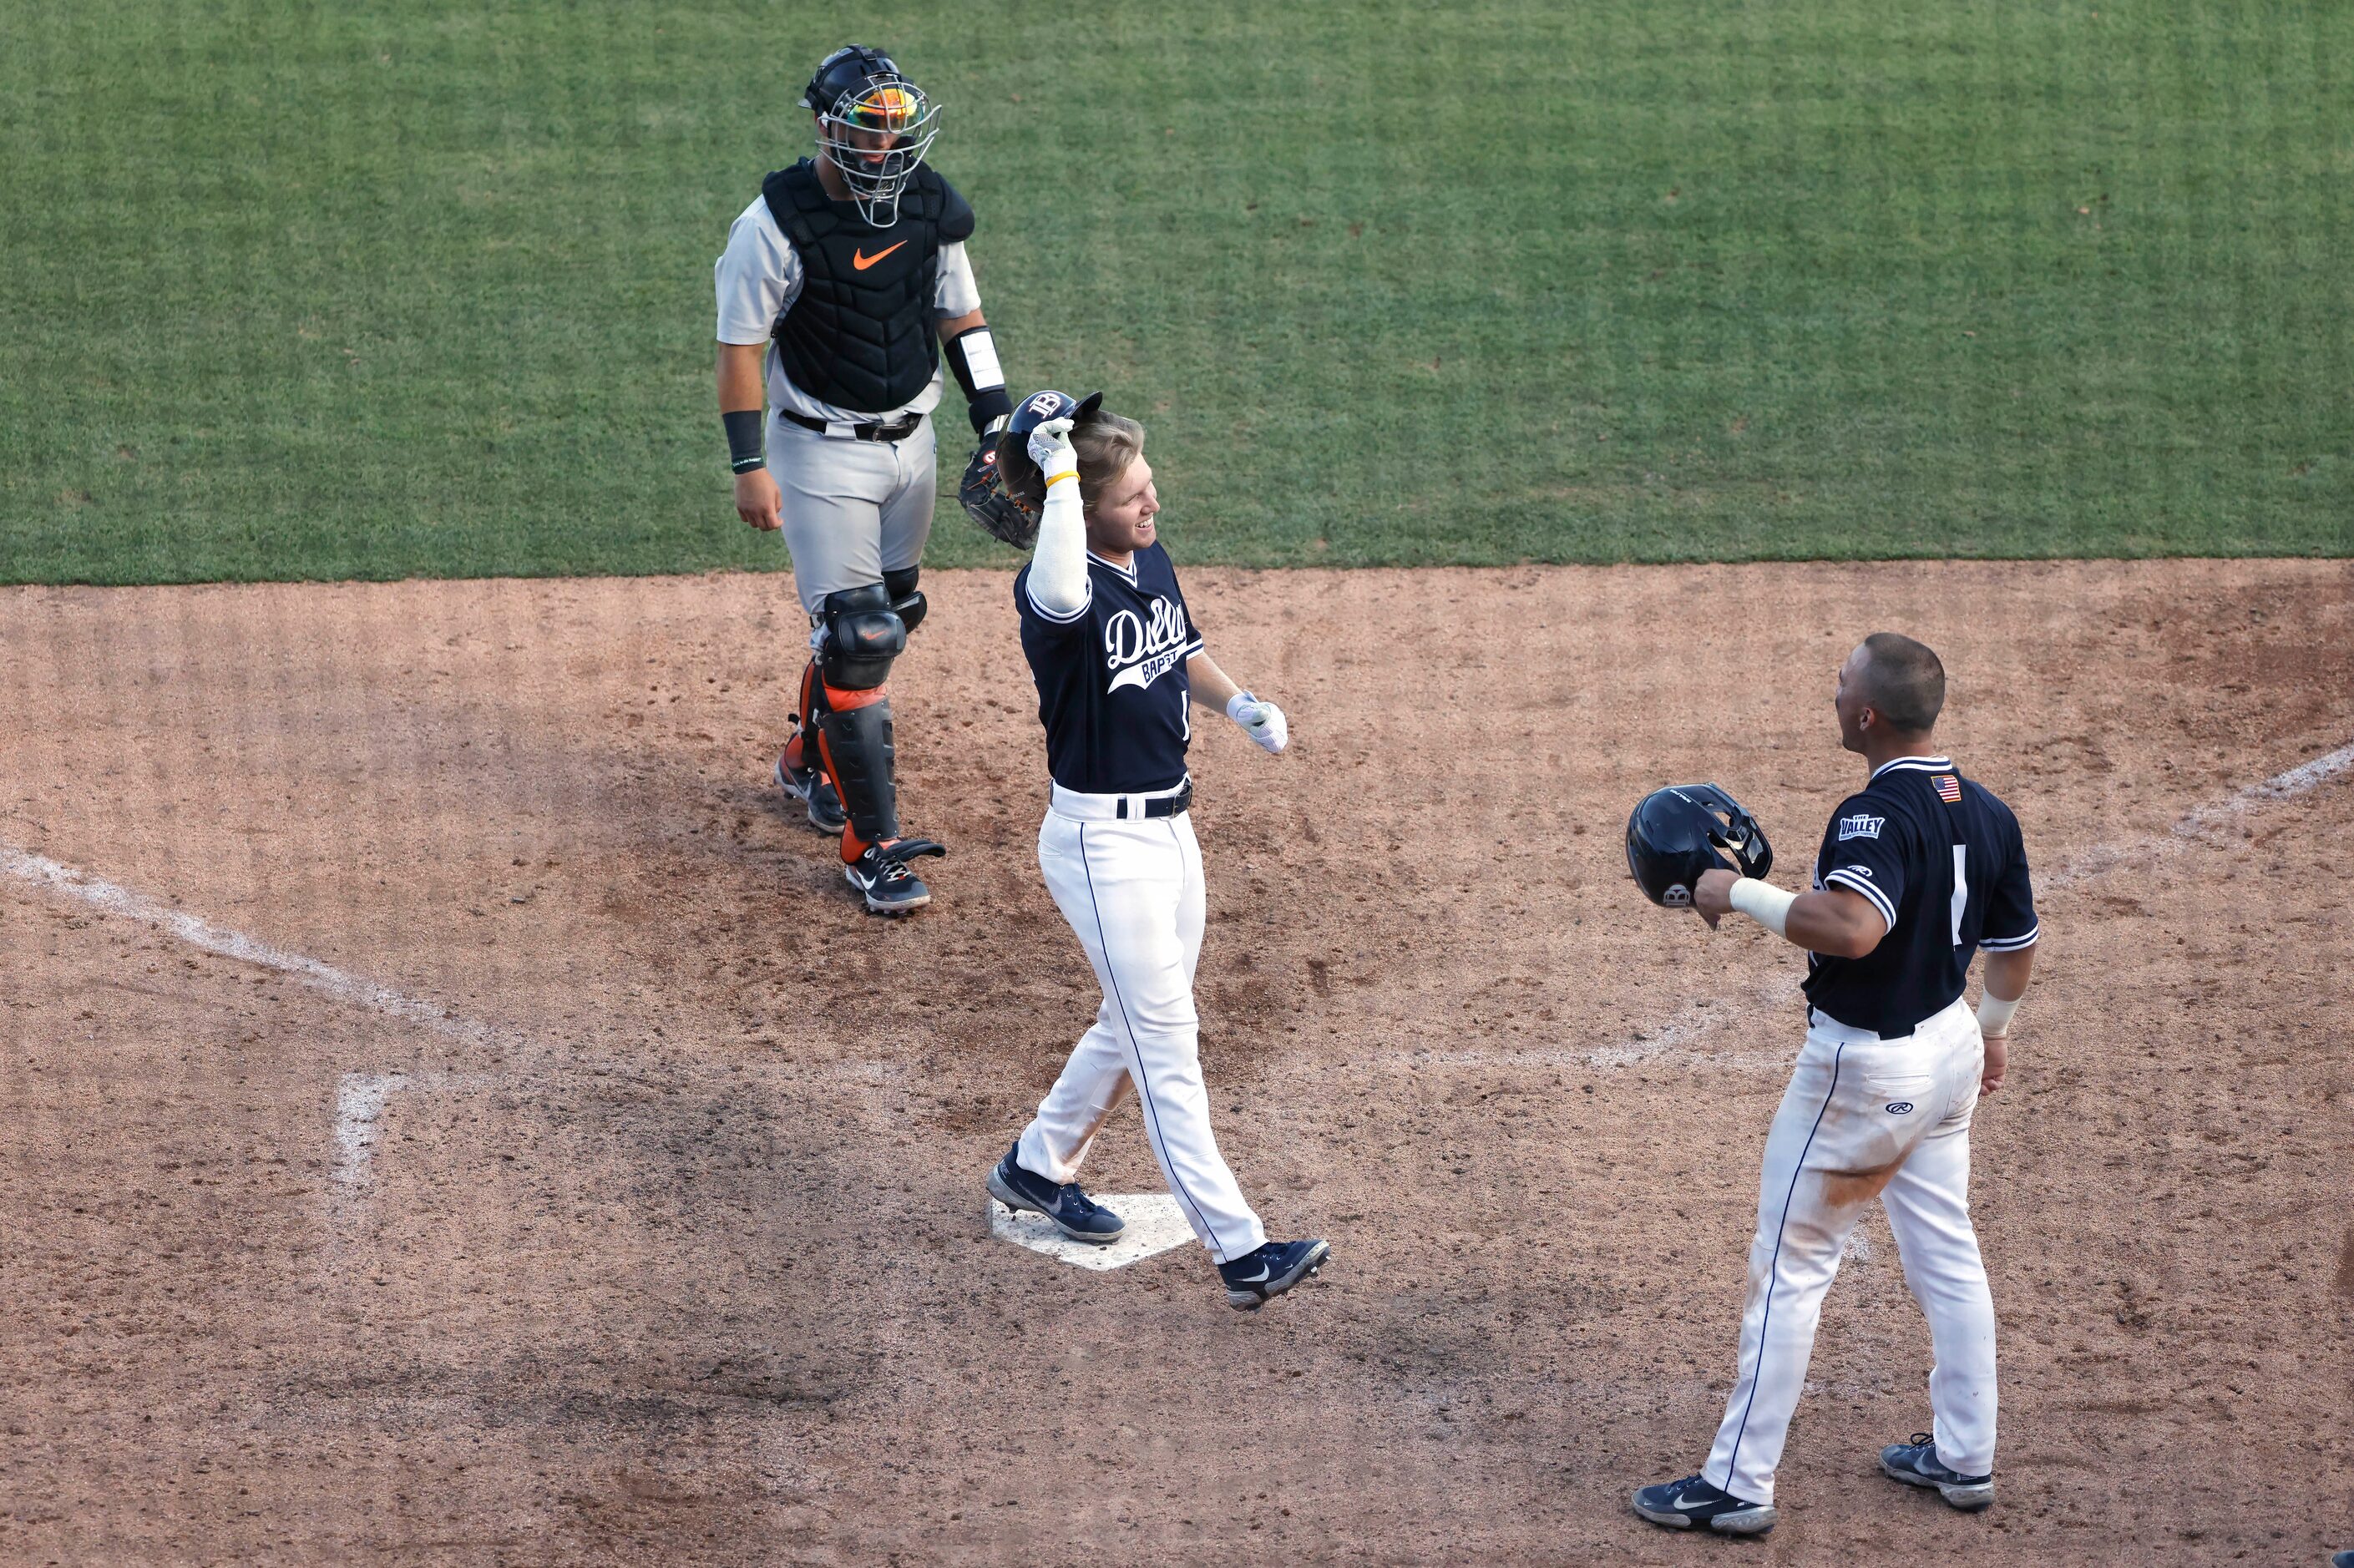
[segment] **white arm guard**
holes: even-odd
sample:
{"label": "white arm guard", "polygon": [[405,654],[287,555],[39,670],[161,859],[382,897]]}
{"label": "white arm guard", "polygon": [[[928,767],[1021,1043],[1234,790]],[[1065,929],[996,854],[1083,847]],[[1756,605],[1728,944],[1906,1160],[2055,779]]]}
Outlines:
{"label": "white arm guard", "polygon": [[1977,1012],[1977,1019],[1983,1035],[1991,1037],[2007,1035],[2012,1018],[2023,998],[2006,1000],[1999,999],[1988,992],[1984,994]]}
{"label": "white arm guard", "polygon": [[[1090,590],[1086,555],[1086,535],[1076,457],[1067,440],[1068,420],[1050,421],[1031,438],[1034,455],[1040,434],[1055,434],[1056,450],[1041,465],[1048,485],[1029,573],[1028,591],[1036,609],[1051,619],[1067,620],[1076,618],[1089,603]],[[1049,427],[1060,424],[1061,432],[1049,432]]]}
{"label": "white arm guard", "polygon": [[1735,911],[1747,915],[1777,936],[1787,938],[1787,927],[1789,909],[1796,900],[1796,895],[1777,888],[1761,880],[1744,877],[1735,882],[1728,895],[1731,905]]}

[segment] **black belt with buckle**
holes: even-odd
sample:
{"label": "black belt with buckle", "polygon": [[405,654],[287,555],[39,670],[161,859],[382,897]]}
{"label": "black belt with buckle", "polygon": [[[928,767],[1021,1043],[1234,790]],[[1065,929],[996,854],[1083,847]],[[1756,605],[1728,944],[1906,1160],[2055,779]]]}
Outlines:
{"label": "black belt with buckle", "polygon": [[888,424],[871,422],[844,425],[804,416],[791,410],[779,408],[777,412],[787,421],[806,429],[822,433],[845,429],[857,440],[896,441],[912,435],[919,427],[924,417],[921,413],[911,413],[901,420]]}
{"label": "black belt with buckle", "polygon": [[[1145,819],[1164,818],[1184,813],[1189,810],[1194,789],[1189,780],[1176,794],[1150,799],[1143,802],[1141,816]],[[1129,818],[1129,800],[1124,797],[1117,803],[1116,815],[1122,819]]]}

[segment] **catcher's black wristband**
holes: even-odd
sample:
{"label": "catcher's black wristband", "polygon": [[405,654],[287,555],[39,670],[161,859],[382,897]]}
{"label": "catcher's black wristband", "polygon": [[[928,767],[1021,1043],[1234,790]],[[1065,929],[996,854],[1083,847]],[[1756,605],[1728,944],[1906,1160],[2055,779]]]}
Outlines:
{"label": "catcher's black wristband", "polygon": [[765,413],[758,409],[724,411],[722,418],[730,451],[731,469],[737,474],[763,467],[765,462],[763,449]]}
{"label": "catcher's black wristband", "polygon": [[977,435],[986,437],[993,428],[1001,426],[1009,418],[1013,408],[1006,389],[1001,387],[983,391],[969,402],[968,413]]}

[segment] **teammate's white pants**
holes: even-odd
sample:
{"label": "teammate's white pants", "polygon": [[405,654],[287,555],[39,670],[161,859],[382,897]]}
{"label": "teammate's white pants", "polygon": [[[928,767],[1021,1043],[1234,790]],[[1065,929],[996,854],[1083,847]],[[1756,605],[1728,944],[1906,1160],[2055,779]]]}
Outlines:
{"label": "teammate's white pants", "polygon": [[928,417],[903,441],[866,441],[827,435],[784,420],[772,410],[767,425],[768,466],[779,489],[781,531],[791,557],[797,591],[806,611],[814,617],[826,594],[881,582],[884,573],[918,566],[933,521],[937,487],[935,433]]}
{"label": "teammate's white pants", "polygon": [[1198,1021],[1192,989],[1204,924],[1204,889],[1199,849],[1189,814],[1140,821],[1079,821],[1049,810],[1041,827],[1038,856],[1046,885],[1087,953],[1104,993],[1099,1012],[1019,1139],[1017,1160],[1023,1168],[1059,1183],[1075,1181],[1096,1134],[1131,1080],[1138,1091],[1148,1139],[1172,1192],[1198,1236],[1218,1263],[1237,1259],[1265,1244],[1265,1232],[1216,1146],[1198,1053]]}
{"label": "teammate's white pants", "polygon": [[1887,1041],[1817,1014],[1768,1135],[1735,1385],[1702,1477],[1740,1499],[1769,1503],[1787,1427],[1802,1391],[1821,1304],[1853,1226],[1875,1193],[1884,1205],[1910,1288],[1929,1320],[1935,1360],[1929,1388],[1938,1459],[1958,1474],[1990,1474],[1996,1438],[1995,1321],[1988,1283],[1967,1208],[1969,1124],[1978,1097],[1984,1046],[1973,1014],[1958,1001],[1905,1037]]}

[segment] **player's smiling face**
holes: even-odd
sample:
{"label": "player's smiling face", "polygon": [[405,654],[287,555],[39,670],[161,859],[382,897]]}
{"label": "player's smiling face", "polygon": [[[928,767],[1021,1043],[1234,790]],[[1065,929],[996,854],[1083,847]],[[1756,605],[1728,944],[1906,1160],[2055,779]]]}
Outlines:
{"label": "player's smiling face", "polygon": [[1097,506],[1086,518],[1088,546],[1098,556],[1120,560],[1152,544],[1156,536],[1155,518],[1159,506],[1150,467],[1140,453],[1118,478],[1106,487]]}

